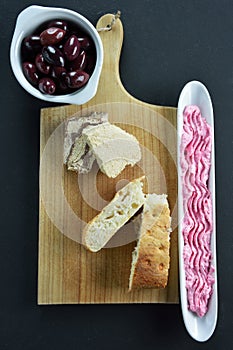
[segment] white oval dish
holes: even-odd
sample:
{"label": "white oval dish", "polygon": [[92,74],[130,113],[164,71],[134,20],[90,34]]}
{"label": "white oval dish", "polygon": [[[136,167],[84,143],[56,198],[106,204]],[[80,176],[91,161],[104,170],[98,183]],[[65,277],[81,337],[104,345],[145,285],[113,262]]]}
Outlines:
{"label": "white oval dish", "polygon": [[[216,327],[218,310],[217,285],[217,268],[216,245],[216,225],[215,202],[215,154],[214,149],[215,145],[214,140],[214,120],[213,109],[211,99],[207,89],[203,84],[197,81],[191,81],[185,85],[179,97],[177,115],[177,159],[178,181],[178,236],[179,258],[180,300],[184,323],[187,330],[191,337],[200,342],[207,341],[212,335]],[[214,274],[215,282],[213,285],[213,293],[210,299],[208,311],[207,311],[206,315],[201,318],[188,309],[186,288],[185,285],[185,275],[183,255],[184,242],[182,232],[182,227],[181,225],[184,214],[183,207],[182,182],[181,176],[180,157],[180,148],[183,125],[183,114],[184,108],[189,105],[195,105],[199,107],[202,115],[211,127],[212,131],[212,144],[211,163],[210,174],[208,183],[208,187],[211,193],[212,198],[213,218],[213,229],[211,239],[212,263],[215,270]]]}
{"label": "white oval dish", "polygon": [[[15,29],[12,40],[10,50],[10,60],[12,69],[17,80],[25,90],[34,96],[43,100],[51,102],[75,104],[79,105],[88,102],[96,93],[97,89],[103,62],[103,46],[99,35],[96,29],[85,17],[78,13],[69,9],[52,7],[47,7],[32,5],[23,10],[19,15],[17,19]],[[92,37],[96,50],[96,66],[87,84],[81,89],[65,95],[50,95],[42,93],[28,82],[23,73],[21,58],[21,44],[23,39],[34,32],[43,22],[55,19],[61,19],[73,22],[77,24],[82,29]]]}

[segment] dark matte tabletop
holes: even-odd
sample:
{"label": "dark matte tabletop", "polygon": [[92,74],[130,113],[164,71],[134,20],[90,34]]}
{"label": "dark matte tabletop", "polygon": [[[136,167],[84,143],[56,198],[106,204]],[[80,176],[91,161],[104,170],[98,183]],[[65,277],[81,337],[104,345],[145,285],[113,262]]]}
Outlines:
{"label": "dark matte tabletop", "polygon": [[21,10],[36,2],[9,0],[1,1],[0,8],[1,28],[0,33],[1,55],[0,65],[1,79],[1,157],[2,161],[1,174],[1,203],[0,258],[1,274],[0,303],[0,349],[151,349],[155,348],[170,349],[186,348],[190,349],[232,349],[233,310],[232,295],[233,283],[232,260],[233,236],[232,232],[233,222],[233,163],[232,159],[233,141],[233,2],[228,0],[183,0],[105,1],[101,0],[57,1],[48,0],[38,2],[39,5],[66,7],[74,10],[84,15],[95,25],[98,19],[106,13],[115,13],[118,9],[122,13],[121,18],[124,28],[124,41],[120,65],[121,79],[128,92],[139,99],[153,104],[176,106],[181,89],[190,80],[199,80],[207,86],[213,100],[215,117],[216,156],[217,240],[219,296],[219,313],[216,331],[209,341],[203,344],[195,342],[185,330],[179,305],[91,305],[37,306],[38,215],[39,189],[39,137],[40,109],[52,105],[31,96],[20,87],[12,73],[9,61],[9,48],[17,15]]}

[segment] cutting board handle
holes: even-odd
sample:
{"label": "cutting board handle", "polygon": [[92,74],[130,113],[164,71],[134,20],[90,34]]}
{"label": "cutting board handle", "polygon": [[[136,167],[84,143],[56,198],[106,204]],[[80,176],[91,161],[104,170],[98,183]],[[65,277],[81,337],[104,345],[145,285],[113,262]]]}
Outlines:
{"label": "cutting board handle", "polygon": [[[123,28],[121,20],[117,18],[111,30],[105,31],[99,31],[99,34],[103,43],[104,53],[104,59],[102,71],[98,88],[99,92],[102,96],[103,101],[107,100],[108,103],[111,98],[119,101],[119,95],[121,95],[121,99],[127,99],[129,95],[123,86],[120,79],[119,70],[119,64],[122,46],[123,40]],[[100,30],[101,28],[105,28],[111,23],[114,16],[113,14],[106,14],[99,19],[96,26],[97,30]]]}

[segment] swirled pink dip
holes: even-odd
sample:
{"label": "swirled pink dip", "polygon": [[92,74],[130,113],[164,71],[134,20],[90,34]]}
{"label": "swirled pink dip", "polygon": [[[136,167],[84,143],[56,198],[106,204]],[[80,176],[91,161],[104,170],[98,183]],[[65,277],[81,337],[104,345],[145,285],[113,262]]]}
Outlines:
{"label": "swirled pink dip", "polygon": [[200,317],[204,316],[208,309],[208,303],[212,293],[212,286],[214,282],[213,273],[214,269],[211,263],[212,257],[210,248],[210,244],[212,229],[212,207],[211,194],[208,188],[208,181],[211,162],[211,127],[201,115],[199,108],[196,106],[187,106],[184,111],[183,116],[183,130],[181,144],[181,156],[182,184],[184,207],[184,216],[182,224],[182,232],[184,240],[184,248],[183,253],[186,281],[188,304],[189,309],[194,312]]}

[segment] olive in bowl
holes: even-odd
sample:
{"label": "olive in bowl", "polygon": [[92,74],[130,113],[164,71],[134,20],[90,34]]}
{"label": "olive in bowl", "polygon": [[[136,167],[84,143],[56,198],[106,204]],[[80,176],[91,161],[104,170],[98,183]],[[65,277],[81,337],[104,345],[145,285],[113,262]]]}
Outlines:
{"label": "olive in bowl", "polygon": [[90,100],[96,93],[103,62],[103,48],[101,40],[97,31],[93,25],[83,16],[73,11],[67,9],[36,6],[30,6],[21,12],[17,19],[16,26],[11,45],[10,53],[10,57],[12,69],[19,83],[31,94],[43,100],[63,103],[83,104]]}

